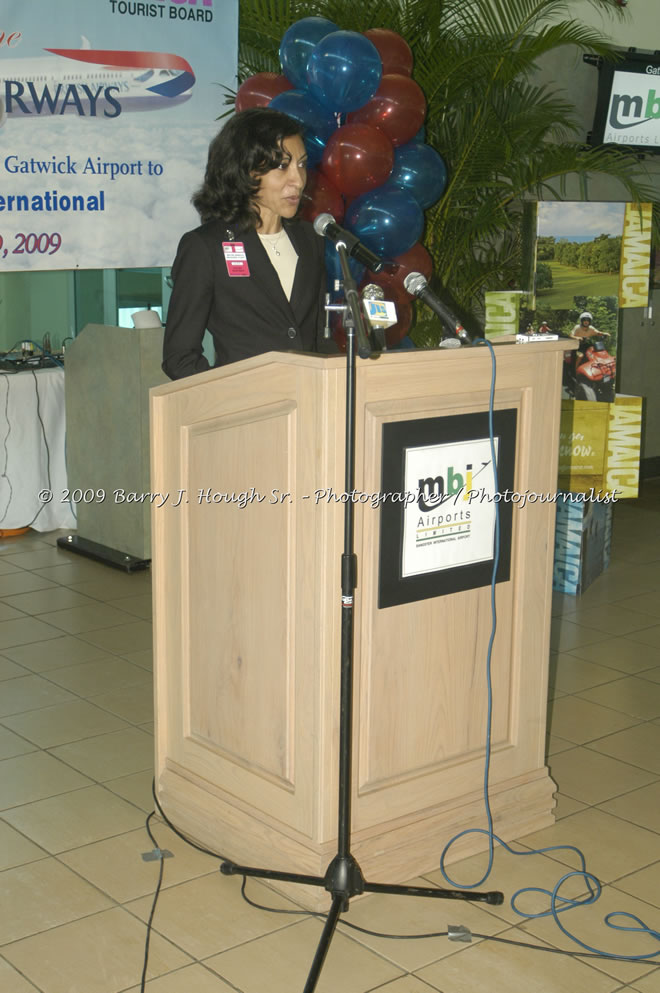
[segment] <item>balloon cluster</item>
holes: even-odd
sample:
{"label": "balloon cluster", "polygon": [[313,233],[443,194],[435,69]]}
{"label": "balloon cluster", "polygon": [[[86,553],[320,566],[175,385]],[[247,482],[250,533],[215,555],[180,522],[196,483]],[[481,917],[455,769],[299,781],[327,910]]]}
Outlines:
{"label": "balloon cluster", "polygon": [[[421,138],[427,103],[420,87],[412,78],[412,53],[406,41],[393,31],[374,27],[363,34],[340,29],[327,18],[312,16],[297,21],[286,32],[279,47],[282,74],[260,73],[245,80],[237,92],[236,110],[267,105],[287,114],[303,124],[308,155],[308,178],[301,215],[311,222],[318,214],[329,212],[376,254],[399,264],[395,272],[373,275],[353,265],[355,279],[380,284],[397,307],[398,323],[386,333],[390,348],[407,334],[412,318],[411,299],[402,286],[406,275],[415,270],[430,278],[433,262],[420,241],[424,225],[424,211],[444,194],[448,173],[442,157]],[[327,244],[326,264],[330,280],[341,278],[335,246]]]}

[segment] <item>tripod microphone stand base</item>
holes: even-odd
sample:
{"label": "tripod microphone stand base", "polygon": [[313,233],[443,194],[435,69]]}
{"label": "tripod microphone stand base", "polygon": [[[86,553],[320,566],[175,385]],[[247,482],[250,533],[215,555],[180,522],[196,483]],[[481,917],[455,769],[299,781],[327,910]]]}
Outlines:
{"label": "tripod microphone stand base", "polygon": [[352,854],[335,856],[323,877],[296,873],[243,866],[225,860],[219,870],[225,875],[237,875],[323,887],[331,893],[332,901],[311,966],[303,993],[313,993],[330,946],[331,941],[342,913],[348,912],[350,899],[363,893],[375,893],[477,902],[484,902],[491,905],[503,904],[503,894],[498,891],[483,892],[456,890],[430,887],[420,887],[382,883],[370,883],[364,880],[360,867]]}
{"label": "tripod microphone stand base", "polygon": [[502,905],[504,897],[500,891],[490,891],[486,892],[370,882],[364,880],[359,865],[352,855],[347,856],[336,856],[329,865],[325,875],[319,876],[244,866],[228,861],[221,863],[220,870],[223,875],[237,875],[323,887],[334,895],[342,895],[346,900],[363,893],[375,893],[456,900],[472,902],[482,902],[492,905]]}

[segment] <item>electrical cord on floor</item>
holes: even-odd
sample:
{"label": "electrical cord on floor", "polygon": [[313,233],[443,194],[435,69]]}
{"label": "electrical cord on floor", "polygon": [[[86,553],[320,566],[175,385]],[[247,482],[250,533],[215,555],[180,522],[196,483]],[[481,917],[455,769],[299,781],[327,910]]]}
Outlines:
{"label": "electrical cord on floor", "polygon": [[[165,855],[160,848],[149,825],[157,810],[164,822],[181,840],[191,847],[220,861],[232,861],[225,856],[191,840],[172,823],[162,809],[155,792],[155,779],[152,783],[152,791],[156,810],[148,816],[145,826],[154,847],[152,855],[159,860],[159,877],[147,925],[144,960],[140,993],[144,993],[148,964],[149,944],[156,907],[163,881]],[[585,951],[574,951],[539,945],[503,937],[466,931],[469,940],[476,939],[553,954],[580,960],[587,959],[625,961],[650,959],[654,956],[625,956],[602,952],[584,945]],[[403,934],[374,931],[341,918],[337,925],[372,937],[393,940],[425,940],[452,936],[449,931]],[[259,903],[247,894],[247,877],[242,875],[241,896],[252,907],[273,914],[323,920],[327,919],[327,913],[301,909],[278,908]],[[566,900],[567,907],[587,904],[595,901],[601,893],[600,882],[584,870],[568,873],[559,882],[554,892],[569,878],[574,875],[593,880],[596,886],[593,898],[587,901]],[[575,846],[553,846],[535,851],[516,852],[507,844],[492,833],[492,839],[514,855],[532,855],[563,848],[576,852],[584,865],[584,856]],[[515,898],[525,892],[549,892],[535,887],[529,887],[518,891],[511,899],[511,906],[518,915],[530,918],[548,916],[548,912],[527,915],[515,907]],[[643,930],[656,937],[660,936],[633,915],[625,915],[614,911],[606,920],[620,914],[637,921],[639,928],[624,928],[619,925],[609,924],[622,930]],[[561,929],[578,944],[582,943],[560,925]],[[488,834],[484,829],[472,829],[476,832]]]}
{"label": "electrical cord on floor", "polygon": [[164,873],[164,857],[150,828],[150,822],[156,813],[152,811],[148,816],[145,824],[145,828],[154,846],[153,854],[158,858],[159,864],[159,872],[157,884],[146,928],[145,948],[143,966],[140,984],[140,993],[144,993],[146,984],[149,954],[150,941],[151,937],[153,920],[162,885]]}
{"label": "electrical cord on floor", "polygon": [[[145,823],[145,828],[153,845],[152,852],[146,853],[146,857],[154,861],[159,860],[159,876],[146,929],[145,948],[140,989],[140,993],[144,993],[145,989],[148,965],[150,940],[156,908],[164,877],[164,859],[171,854],[160,848],[150,826],[150,822],[157,813],[172,832],[189,846],[204,854],[217,858],[219,862],[231,860],[224,856],[194,842],[184,834],[172,823],[164,812],[156,794],[155,785],[155,779],[152,779],[152,793],[155,809],[148,816]],[[244,884],[246,880],[243,876]]]}
{"label": "electrical cord on floor", "polygon": [[[515,913],[528,920],[552,916],[560,930],[585,951],[574,951],[529,943],[503,937],[464,931],[469,941],[473,938],[581,960],[585,959],[608,960],[626,962],[651,961],[660,955],[660,951],[639,955],[621,955],[604,951],[586,944],[564,927],[558,915],[568,910],[596,903],[602,892],[601,882],[587,870],[584,855],[576,846],[556,845],[534,850],[517,851],[495,834],[489,796],[493,699],[492,680],[492,650],[497,627],[495,593],[500,551],[500,530],[499,503],[495,501],[494,553],[491,580],[491,611],[492,621],[486,659],[487,703],[486,740],[484,767],[484,804],[488,829],[469,829],[456,835],[447,843],[441,855],[440,866],[443,877],[453,888],[474,889],[483,885],[492,871],[495,841],[512,855],[528,856],[555,851],[570,851],[576,853],[580,862],[580,869],[566,872],[551,891],[538,887],[523,887],[513,894],[510,904]],[[470,834],[485,834],[488,839],[488,862],[486,871],[480,880],[471,884],[459,884],[449,876],[445,868],[447,854],[457,840]],[[485,339],[476,339],[472,345],[488,347],[491,353],[492,369],[488,411],[489,435],[495,493],[499,493],[493,419],[496,376],[496,360],[492,344]],[[613,911],[604,918],[606,925],[616,930],[645,933],[660,941],[660,933],[651,928],[635,915],[622,911]],[[408,934],[376,932],[340,918],[338,925],[372,937],[394,940],[421,940],[452,936],[450,931]],[[271,907],[256,902],[246,894],[247,876],[242,876],[241,896],[251,906],[270,913],[326,920],[327,913]],[[155,780],[151,786],[155,805],[161,818],[177,836],[197,850],[223,861],[232,860],[190,840],[171,823],[163,811],[156,795]],[[525,913],[516,906],[517,898],[526,893],[541,893],[549,898],[550,907],[538,913]],[[585,880],[589,895],[583,899],[562,897],[559,892],[563,885],[574,876]],[[163,859],[161,855],[159,879],[147,928],[147,938],[141,993],[144,993],[150,931],[163,876]],[[634,926],[613,922],[617,917],[634,922]],[[148,826],[147,830],[157,851],[158,847]]]}
{"label": "electrical cord on floor", "polygon": [[[499,936],[470,932],[470,938],[494,942],[576,959],[595,959],[602,960],[602,954],[567,950],[546,946],[542,946]],[[450,937],[450,931],[404,934],[378,932],[358,925],[342,918],[338,921],[338,927],[345,927],[372,937],[394,940],[421,940]],[[258,903],[247,895],[246,891],[247,877],[243,877],[241,892],[244,900],[253,907],[274,914],[297,915],[323,919],[328,918],[326,913],[303,910],[293,910],[271,907]],[[617,961],[629,961],[628,957],[612,955],[607,957]],[[531,852],[519,854],[535,854]]]}
{"label": "electrical cord on floor", "polygon": [[[527,919],[552,917],[560,930],[571,940],[598,958],[615,959],[619,961],[642,961],[654,959],[660,955],[660,951],[639,955],[616,955],[586,944],[566,928],[559,918],[559,914],[574,908],[595,903],[603,892],[600,881],[587,871],[585,856],[575,846],[557,845],[535,850],[517,851],[494,834],[489,795],[489,779],[491,752],[493,695],[491,674],[492,666],[492,650],[497,622],[495,598],[496,577],[500,550],[499,505],[495,500],[495,530],[493,567],[491,579],[491,608],[492,624],[486,659],[487,702],[486,739],[484,766],[484,805],[488,829],[469,829],[458,834],[449,841],[441,854],[440,869],[445,880],[453,887],[473,889],[482,885],[489,876],[492,869],[495,841],[513,855],[545,854],[550,851],[571,851],[577,854],[581,868],[565,873],[552,890],[535,887],[526,887],[514,892],[510,904],[515,913]],[[447,853],[459,839],[471,834],[486,834],[488,838],[488,865],[483,877],[474,884],[461,884],[451,878],[445,868]],[[496,362],[494,348],[487,339],[476,339],[472,345],[488,347],[491,355],[492,369],[489,402],[489,435],[494,476],[494,492],[499,493],[493,425],[494,399],[496,376]],[[644,932],[660,941],[660,934],[652,929],[636,916],[622,911],[614,911],[604,918],[606,925],[616,930]],[[523,893],[542,893],[549,898],[549,908],[538,913],[527,913],[518,908],[516,901]],[[588,896],[582,899],[562,897],[559,891],[566,882],[575,877],[583,879],[588,889]],[[613,923],[616,918],[633,921],[635,926]]]}
{"label": "electrical cord on floor", "polygon": [[[151,855],[159,860],[159,876],[148,922],[140,993],[144,993],[147,973],[150,937],[157,903],[163,882],[165,853],[161,850],[149,825],[157,810],[164,822],[178,837],[191,847],[220,861],[231,861],[225,856],[191,840],[172,823],[162,809],[155,792],[155,781],[152,781],[152,791],[156,810],[149,814],[145,826],[154,848]],[[573,951],[534,944],[504,937],[471,932],[468,940],[477,939],[576,959],[626,961],[647,959],[653,956],[624,956],[601,952],[584,946],[586,951]],[[403,934],[375,931],[341,918],[337,925],[372,937],[393,940],[425,940],[451,936],[449,931]],[[325,920],[327,913],[301,909],[278,908],[259,903],[247,894],[247,876],[242,876],[241,895],[245,902],[256,909],[275,914]],[[584,865],[584,858],[581,852],[572,846],[553,846],[535,851],[516,852],[506,843],[493,834],[492,839],[514,855],[532,855],[563,848],[576,852]],[[512,898],[511,905],[517,914],[530,918],[547,916],[548,912],[534,915],[521,912],[514,905],[516,897],[525,892],[548,892],[534,887],[529,887],[518,891]],[[597,887],[592,902],[600,895],[600,883],[585,870],[566,874],[557,885],[556,890],[572,875],[593,879]],[[638,922],[639,927],[625,930],[644,930],[656,937],[660,936],[632,915],[626,915]],[[567,905],[577,906],[578,901],[566,901]],[[482,829],[473,829],[481,833],[488,834]],[[580,942],[567,932],[572,940]],[[611,919],[618,911],[607,916]]]}
{"label": "electrical cord on floor", "polygon": [[190,839],[177,828],[168,818],[164,812],[156,794],[155,787],[155,778],[152,782],[152,795],[157,812],[166,825],[182,840],[187,844],[204,854],[206,854],[221,861],[232,861],[228,856],[218,853],[198,844]]}

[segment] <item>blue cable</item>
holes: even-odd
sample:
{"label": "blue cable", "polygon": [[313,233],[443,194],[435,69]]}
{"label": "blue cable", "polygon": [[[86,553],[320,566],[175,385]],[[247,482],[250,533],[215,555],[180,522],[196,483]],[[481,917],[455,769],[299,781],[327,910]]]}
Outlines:
{"label": "blue cable", "polygon": [[[585,857],[577,847],[569,845],[556,845],[534,850],[516,851],[494,833],[489,794],[493,700],[492,677],[492,651],[497,625],[495,597],[497,571],[500,557],[500,528],[499,503],[495,500],[495,522],[493,566],[491,576],[491,605],[492,623],[486,659],[487,701],[486,737],[484,764],[484,804],[488,829],[466,829],[450,839],[441,853],[440,870],[447,883],[454,888],[474,889],[483,885],[492,871],[495,841],[511,854],[523,856],[542,854],[553,851],[572,851],[579,857],[580,869],[565,873],[551,891],[538,887],[523,887],[512,895],[510,903],[512,910],[520,916],[529,919],[552,917],[559,928],[568,938],[586,950],[606,958],[629,961],[641,961],[655,959],[660,951],[637,955],[621,955],[604,951],[586,944],[569,931],[558,918],[561,913],[580,906],[589,906],[598,900],[602,892],[602,885],[594,875],[587,871]],[[472,834],[485,834],[488,838],[488,861],[486,870],[481,879],[472,884],[461,884],[453,880],[446,871],[445,864],[448,851],[460,838]],[[496,368],[495,352],[491,343],[485,339],[473,339],[473,346],[486,345],[490,351],[492,367],[488,414],[489,434],[495,493],[499,492],[493,421]],[[604,918],[606,925],[616,930],[646,933],[660,941],[660,932],[654,930],[635,915],[622,911],[613,911]],[[538,913],[528,913],[519,909],[516,902],[524,893],[544,894],[549,900],[549,908]],[[573,877],[580,877],[587,883],[588,895],[583,898],[564,898],[559,893],[562,886]],[[616,917],[635,922],[636,927],[613,922]]]}
{"label": "blue cable", "polygon": [[[480,829],[469,829],[459,833],[447,843],[440,857],[440,869],[445,880],[453,887],[460,885],[451,880],[445,869],[445,858],[450,848],[459,838],[472,833],[486,833],[488,837],[488,863],[483,877],[473,884],[463,886],[464,889],[474,889],[481,886],[491,874],[494,855],[494,840],[500,840],[495,837],[493,829],[493,821],[489,797],[489,781],[491,757],[491,738],[493,699],[492,684],[492,650],[497,627],[497,617],[495,600],[496,578],[500,553],[500,528],[499,505],[495,501],[495,522],[493,566],[491,576],[491,612],[492,622],[487,651],[486,677],[487,687],[486,744],[484,766],[484,803],[488,826],[487,832]],[[492,369],[488,416],[490,448],[494,482],[494,493],[499,492],[496,455],[495,450],[493,417],[496,376],[496,362],[492,344],[482,339],[476,339],[474,343],[485,343],[491,351]]]}

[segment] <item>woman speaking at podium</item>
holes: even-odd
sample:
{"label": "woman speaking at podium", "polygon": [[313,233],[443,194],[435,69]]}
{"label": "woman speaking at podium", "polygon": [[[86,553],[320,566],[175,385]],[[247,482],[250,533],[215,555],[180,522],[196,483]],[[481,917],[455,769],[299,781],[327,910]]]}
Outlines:
{"label": "woman speaking at podium", "polygon": [[173,286],[164,336],[163,371],[174,380],[208,370],[210,366],[201,348],[206,328],[213,337],[216,367],[272,350],[317,351],[324,320],[323,304],[325,291],[324,244],[308,222],[296,218],[306,180],[307,157],[300,124],[282,113],[264,108],[250,108],[234,115],[211,142],[204,181],[192,200],[203,224],[182,237],[172,269]]}

